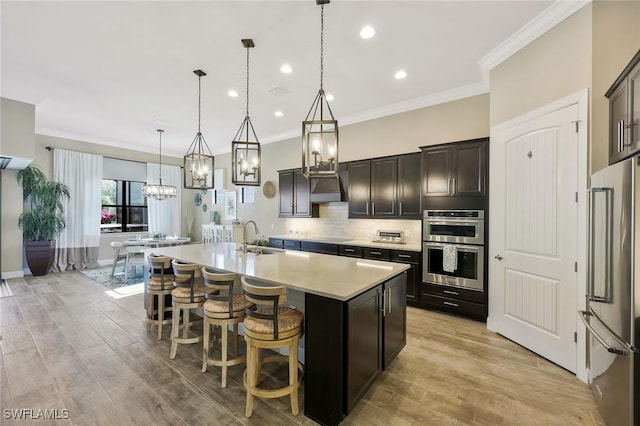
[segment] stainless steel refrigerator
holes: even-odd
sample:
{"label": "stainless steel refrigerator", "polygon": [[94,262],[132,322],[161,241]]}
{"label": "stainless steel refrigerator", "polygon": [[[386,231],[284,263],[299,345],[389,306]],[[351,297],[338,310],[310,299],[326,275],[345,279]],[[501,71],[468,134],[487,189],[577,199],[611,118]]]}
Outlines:
{"label": "stainless steel refrigerator", "polygon": [[578,313],[587,327],[588,335],[588,358],[589,380],[595,399],[606,422],[609,426],[628,425],[640,425],[640,322],[640,164],[635,157],[610,166],[591,176],[589,227],[589,256],[587,294],[587,309]]}

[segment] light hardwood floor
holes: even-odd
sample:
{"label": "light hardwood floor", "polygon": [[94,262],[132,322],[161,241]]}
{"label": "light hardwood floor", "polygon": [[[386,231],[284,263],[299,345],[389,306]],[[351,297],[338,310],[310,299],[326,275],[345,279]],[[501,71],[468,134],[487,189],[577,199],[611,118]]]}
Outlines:
{"label": "light hardwood floor", "polygon": [[[155,329],[147,333],[141,295],[115,299],[105,294],[105,288],[77,271],[8,281],[14,296],[0,299],[0,425],[48,424],[46,420],[16,421],[7,419],[5,409],[67,409],[70,418],[51,423],[85,425],[158,425],[315,424],[303,415],[303,400],[301,392],[301,415],[291,416],[288,397],[266,402],[257,399],[252,419],[244,418],[245,393],[242,384],[243,366],[230,367],[227,389],[220,388],[220,370],[212,367],[201,373],[201,345],[180,346],[176,360],[169,360],[168,326],[162,341],[158,342]],[[348,425],[514,425],[603,425],[588,387],[571,374],[510,341],[487,330],[484,324],[438,313],[409,308],[407,345],[387,371],[383,373],[343,424]],[[277,378],[281,371],[275,366],[270,375]]]}

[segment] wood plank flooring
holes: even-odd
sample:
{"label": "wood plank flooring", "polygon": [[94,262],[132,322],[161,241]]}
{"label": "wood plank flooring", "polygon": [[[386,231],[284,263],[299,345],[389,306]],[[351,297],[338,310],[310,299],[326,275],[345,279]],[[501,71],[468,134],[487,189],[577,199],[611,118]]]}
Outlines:
{"label": "wood plank flooring", "polygon": [[[107,289],[77,271],[8,281],[14,296],[0,298],[0,425],[49,424],[100,425],[164,424],[169,425],[310,425],[315,423],[303,415],[303,401],[301,392],[301,414],[296,417],[291,414],[288,398],[256,402],[252,419],[244,418],[245,393],[242,383],[243,366],[230,367],[227,389],[220,388],[220,370],[211,366],[206,373],[201,373],[201,345],[180,346],[176,360],[169,360],[168,326],[162,341],[157,341],[155,328],[147,334],[142,295],[114,299],[104,293]],[[343,424],[352,425],[603,425],[589,388],[570,373],[508,340],[487,330],[484,324],[439,313],[409,308],[407,345],[387,371],[383,373]],[[5,409],[67,409],[70,418],[47,421],[7,419]],[[278,378],[281,369],[274,369],[271,374]]]}

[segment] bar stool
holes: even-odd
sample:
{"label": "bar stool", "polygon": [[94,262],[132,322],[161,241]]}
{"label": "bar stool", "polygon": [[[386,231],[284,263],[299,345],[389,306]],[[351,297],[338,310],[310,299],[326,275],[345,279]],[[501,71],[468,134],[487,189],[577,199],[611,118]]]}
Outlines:
{"label": "bar stool", "polygon": [[[247,302],[243,294],[234,293],[234,289],[241,289],[240,275],[233,273],[217,273],[210,271],[203,267],[202,272],[206,291],[205,296],[206,300],[203,306],[204,315],[203,338],[203,355],[202,372],[206,372],[207,365],[222,366],[222,388],[226,388],[227,367],[240,364],[246,362],[246,355],[240,356],[238,350],[238,324],[242,322],[245,316],[245,309],[250,309],[256,306]],[[210,334],[218,325],[221,330],[221,359],[216,359],[211,355]],[[228,360],[228,337],[230,325],[233,325],[233,334],[234,358]]]}
{"label": "bar stool", "polygon": [[[241,280],[246,299],[258,306],[256,310],[247,309],[244,321],[244,336],[247,346],[247,365],[245,383],[247,394],[246,409],[245,413],[246,417],[251,417],[253,410],[254,395],[261,398],[275,398],[290,395],[291,407],[293,415],[299,414],[298,394],[300,379],[298,372],[298,345],[303,332],[303,313],[293,308],[281,306],[287,302],[286,288],[282,286],[258,286],[248,283],[244,276]],[[281,359],[282,355],[273,356],[262,359],[260,351],[264,349],[273,349],[288,346],[289,374],[289,385],[278,389],[269,390],[258,388],[258,381],[262,363]]]}
{"label": "bar stool", "polygon": [[149,254],[148,259],[151,267],[149,279],[146,284],[147,302],[146,306],[147,316],[147,330],[150,331],[152,325],[156,324],[158,332],[158,340],[161,340],[162,335],[163,325],[167,325],[172,323],[172,318],[164,319],[166,312],[171,312],[172,306],[165,306],[165,296],[170,295],[174,288],[173,282],[175,278],[171,264],[171,260],[167,257]]}
{"label": "bar stool", "polygon": [[126,246],[124,243],[116,241],[110,243],[111,247],[115,250],[115,254],[113,264],[111,275],[112,279],[114,276],[117,263],[121,261],[126,263],[126,253],[123,252],[123,250]]}
{"label": "bar stool", "polygon": [[[175,278],[174,283],[175,288],[171,291],[173,308],[172,317],[171,348],[170,353],[170,359],[175,359],[178,344],[190,344],[202,342],[202,335],[191,337],[188,336],[191,327],[195,322],[191,323],[189,318],[191,309],[199,308],[203,306],[205,299],[205,289],[203,284],[197,279],[201,278],[201,269],[200,265],[192,263],[183,263],[173,259],[172,264]],[[181,326],[183,331],[182,338],[179,332]]]}

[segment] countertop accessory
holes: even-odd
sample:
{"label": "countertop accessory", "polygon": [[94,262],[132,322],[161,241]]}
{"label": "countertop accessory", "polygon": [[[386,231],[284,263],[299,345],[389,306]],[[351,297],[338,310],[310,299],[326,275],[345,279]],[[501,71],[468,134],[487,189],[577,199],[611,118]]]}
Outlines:
{"label": "countertop accessory", "polygon": [[239,186],[260,186],[261,157],[261,151],[259,142],[249,116],[249,50],[255,46],[252,39],[241,39],[242,44],[246,49],[246,115],[241,125],[232,142],[232,183]]}
{"label": "countertop accessory", "polygon": [[393,231],[377,230],[372,242],[392,243],[397,244],[405,244],[404,231]]}
{"label": "countertop accessory", "polygon": [[262,191],[264,196],[269,199],[273,198],[275,196],[276,190],[274,183],[272,181],[268,181],[264,183],[263,187],[263,191]]}
{"label": "countertop accessory", "polygon": [[183,167],[184,173],[184,187],[190,189],[213,189],[214,158],[201,132],[201,78],[207,74],[201,70],[192,71],[198,76],[198,131],[187,151],[187,153],[184,157]]}
{"label": "countertop accessory", "polygon": [[142,187],[143,196],[157,200],[163,200],[177,196],[177,189],[175,186],[167,185],[163,185],[162,180],[162,134],[165,130],[159,129],[157,131],[159,135],[159,180],[157,184],[147,183]]}
{"label": "countertop accessory", "polygon": [[316,4],[321,6],[320,56],[320,88],[302,125],[302,172],[306,178],[322,178],[329,177],[336,178],[338,174],[338,122],[334,117],[327,99],[323,86],[324,62],[324,5],[328,4],[331,0],[316,0]]}

